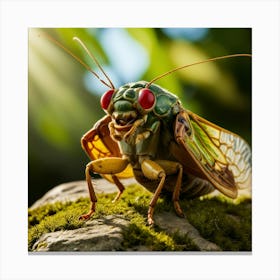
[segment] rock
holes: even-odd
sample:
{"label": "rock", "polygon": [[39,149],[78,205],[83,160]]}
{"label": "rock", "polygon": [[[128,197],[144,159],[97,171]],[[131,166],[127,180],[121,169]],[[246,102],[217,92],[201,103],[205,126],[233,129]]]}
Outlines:
{"label": "rock", "polygon": [[[123,232],[129,227],[129,221],[118,215],[111,215],[86,222],[84,227],[77,229],[52,232],[43,234],[32,247],[32,252],[74,252],[78,251],[82,252],[121,251],[149,251],[149,248],[143,245],[131,248],[124,248],[122,244],[124,239],[123,236]],[[200,251],[221,251],[221,248],[215,244],[206,240],[200,236],[199,232],[185,219],[179,218],[174,213],[162,212],[155,215],[155,222],[162,230],[171,235],[175,233],[183,237],[186,236],[198,247]]]}
{"label": "rock", "polygon": [[[64,202],[71,201],[75,201],[82,197],[89,197],[87,184],[86,181],[76,181],[72,182],[61,184],[55,187],[49,191],[41,198],[34,203],[30,208],[31,210],[49,203],[54,203],[58,201]],[[94,180],[95,192],[98,193],[113,193],[118,191],[117,187],[113,184],[104,179],[98,179]],[[125,179],[127,180],[122,180],[126,186],[130,184],[136,183],[135,179]]]}
{"label": "rock", "polygon": [[112,216],[112,215],[90,221],[87,222],[85,227],[73,230],[59,231],[43,234],[39,239],[33,246],[32,251],[38,252],[55,251],[81,251],[85,252],[90,251],[114,251],[125,250],[122,247],[123,236],[122,233],[125,228],[127,228],[129,221],[126,220],[119,216]]}
{"label": "rock", "polygon": [[175,213],[169,212],[162,212],[160,213],[156,213],[154,218],[155,222],[155,224],[159,226],[162,230],[170,234],[174,234],[176,233],[182,237],[186,236],[198,247],[200,251],[222,251],[220,247],[217,245],[204,239],[199,233],[198,230],[191,225],[186,218],[182,218],[178,217]]}
{"label": "rock", "polygon": [[[151,249],[140,243],[132,248],[123,248],[124,232],[130,227],[130,221],[119,215],[110,215],[88,221],[80,228],[71,230],[57,231],[43,234],[34,244],[31,251],[39,252],[48,251],[81,251],[85,252],[90,251],[149,251]],[[160,231],[172,237],[175,233],[176,236],[186,237],[201,251],[223,251],[219,246],[203,238],[195,227],[191,225],[186,218],[180,218],[173,212],[161,212],[155,211],[154,220]],[[48,192],[40,199],[32,205],[31,209],[50,203],[59,201],[63,202],[70,201],[74,201],[82,197],[88,197],[88,191],[86,181],[75,181],[57,186]],[[115,185],[110,183],[103,179],[94,180],[96,193],[113,193],[118,190]],[[136,180],[126,180],[125,185],[134,184]],[[232,217],[236,220],[238,218]]]}

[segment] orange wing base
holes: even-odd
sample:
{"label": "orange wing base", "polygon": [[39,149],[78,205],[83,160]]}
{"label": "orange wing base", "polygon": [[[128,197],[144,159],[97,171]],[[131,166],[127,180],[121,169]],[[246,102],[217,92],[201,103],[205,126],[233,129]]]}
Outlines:
{"label": "orange wing base", "polygon": [[[82,137],[81,142],[82,147],[91,160],[114,157],[122,157],[122,155],[117,142],[113,140],[110,134],[110,131],[108,126],[111,121],[111,117],[107,115],[99,120],[94,126],[91,130],[90,130]],[[126,169],[120,173],[115,175],[120,179],[124,179],[134,177],[132,168],[129,164]],[[113,183],[112,175],[102,174],[101,176]]]}

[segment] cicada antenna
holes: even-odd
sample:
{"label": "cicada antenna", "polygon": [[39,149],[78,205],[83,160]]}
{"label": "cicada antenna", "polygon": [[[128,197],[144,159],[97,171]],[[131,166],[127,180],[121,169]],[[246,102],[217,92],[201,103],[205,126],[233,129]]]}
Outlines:
{"label": "cicada antenna", "polygon": [[96,58],[88,49],[82,41],[77,37],[73,37],[73,40],[76,40],[84,49],[91,58],[95,63],[104,75],[109,83],[112,89],[114,89],[115,88],[112,82],[106,73],[103,69],[100,64]]}
{"label": "cicada antenna", "polygon": [[232,55],[227,55],[213,58],[209,58],[209,59],[197,62],[196,62],[178,67],[173,69],[158,76],[154,78],[148,83],[147,82],[146,88],[148,88],[156,81],[177,71],[196,65],[206,63],[223,59],[231,58],[236,57],[252,57],[252,55],[250,54],[230,54]]}
{"label": "cicada antenna", "polygon": [[[44,32],[43,35],[47,39],[52,42],[65,51],[72,57],[82,65],[90,72],[102,83],[106,86],[112,89],[114,89],[114,87],[112,83],[108,78],[106,74],[105,76],[110,82],[109,84],[99,77],[99,76],[96,72],[92,70],[90,66],[89,66],[84,62],[77,56],[64,46],[50,35]],[[98,63],[97,65],[99,65],[98,67],[102,69],[103,74],[105,73]],[[96,62],[95,59],[94,61]],[[39,35],[40,37],[40,34]]]}

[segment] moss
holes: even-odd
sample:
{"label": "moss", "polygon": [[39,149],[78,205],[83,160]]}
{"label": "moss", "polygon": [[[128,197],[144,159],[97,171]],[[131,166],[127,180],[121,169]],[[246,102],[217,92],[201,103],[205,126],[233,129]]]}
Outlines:
{"label": "moss", "polygon": [[[251,251],[251,201],[247,198],[234,203],[222,196],[212,198],[185,200],[181,200],[181,206],[189,221],[193,226],[197,228],[202,237],[217,244],[225,251]],[[132,250],[171,251],[192,251],[199,250],[187,236],[182,236],[179,232],[169,235],[157,227],[150,228],[146,224],[146,219],[148,206],[152,195],[141,186],[135,185],[127,188],[120,200],[116,203],[110,203],[116,194],[99,194],[96,212],[93,218],[116,214],[121,215],[128,219],[130,223],[128,227],[124,232],[123,249],[128,248]],[[89,199],[85,198],[73,202],[48,204],[44,206],[28,211],[28,218],[29,226],[28,237],[29,251],[42,234],[53,231],[74,229],[86,226],[85,222],[79,221],[78,217],[88,211],[89,205]],[[173,205],[169,198],[160,198],[156,206],[156,211],[173,211]]]}
{"label": "moss", "polygon": [[84,222],[78,220],[79,216],[87,210],[88,206],[88,202],[85,198],[84,200],[79,200],[74,203],[72,202],[63,203],[59,202],[52,204],[48,204],[33,210],[28,210],[28,222],[29,228],[28,233],[28,237],[29,251],[35,242],[39,239],[41,235],[48,232],[52,232],[60,230],[66,230],[79,228],[83,226]]}
{"label": "moss", "polygon": [[137,218],[132,220],[128,228],[124,234],[124,240],[123,244],[124,248],[131,248],[136,250],[139,248],[143,248],[148,251],[173,251],[175,248],[175,244],[172,238],[164,233],[155,231],[155,230],[150,228],[145,225],[144,219],[140,221]]}
{"label": "moss", "polygon": [[204,238],[217,244],[225,251],[251,251],[251,199],[246,199],[236,204],[226,199],[222,196],[209,199],[200,200],[200,199],[193,200],[186,203],[187,213],[188,218],[191,224],[196,227]]}

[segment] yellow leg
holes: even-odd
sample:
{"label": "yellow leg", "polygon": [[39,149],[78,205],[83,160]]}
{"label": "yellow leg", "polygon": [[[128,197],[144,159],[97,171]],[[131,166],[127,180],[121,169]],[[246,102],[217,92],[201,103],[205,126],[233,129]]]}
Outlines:
{"label": "yellow leg", "polygon": [[179,202],[179,197],[181,188],[183,172],[183,168],[181,164],[177,162],[170,161],[164,160],[157,160],[156,162],[164,169],[167,175],[170,175],[178,173],[178,175],[174,189],[172,199],[174,204],[174,208],[178,216],[183,217],[184,217],[184,214],[182,210],[181,209]]}
{"label": "yellow leg", "polygon": [[174,207],[177,214],[182,217],[184,216],[183,212],[179,204],[179,198],[181,186],[182,181],[183,169],[182,165],[176,162],[169,161],[165,160],[159,160],[153,161],[146,159],[142,161],[141,167],[142,171],[145,176],[146,177],[151,180],[160,180],[159,184],[155,192],[149,205],[148,216],[148,224],[151,225],[154,223],[153,218],[154,209],[157,201],[164,185],[165,180],[166,176],[178,173],[178,175],[174,189],[173,193],[173,197]]}
{"label": "yellow leg", "polygon": [[[101,174],[116,174],[121,172],[126,168],[128,164],[128,160],[120,158],[114,157],[110,158],[106,158],[95,160],[87,164],[85,171],[86,179],[88,186],[89,194],[91,202],[91,206],[90,211],[86,214],[81,216],[80,219],[86,220],[90,218],[95,211],[95,205],[97,201],[97,200],[91,178],[90,172],[93,172]],[[120,190],[119,186],[117,185],[119,189]]]}
{"label": "yellow leg", "polygon": [[154,208],[161,192],[163,187],[166,176],[165,172],[162,167],[153,161],[148,159],[146,159],[142,162],[141,167],[142,171],[145,177],[151,180],[156,180],[160,179],[160,182],[150,202],[148,212],[148,224],[152,226],[154,222],[153,219]]}

